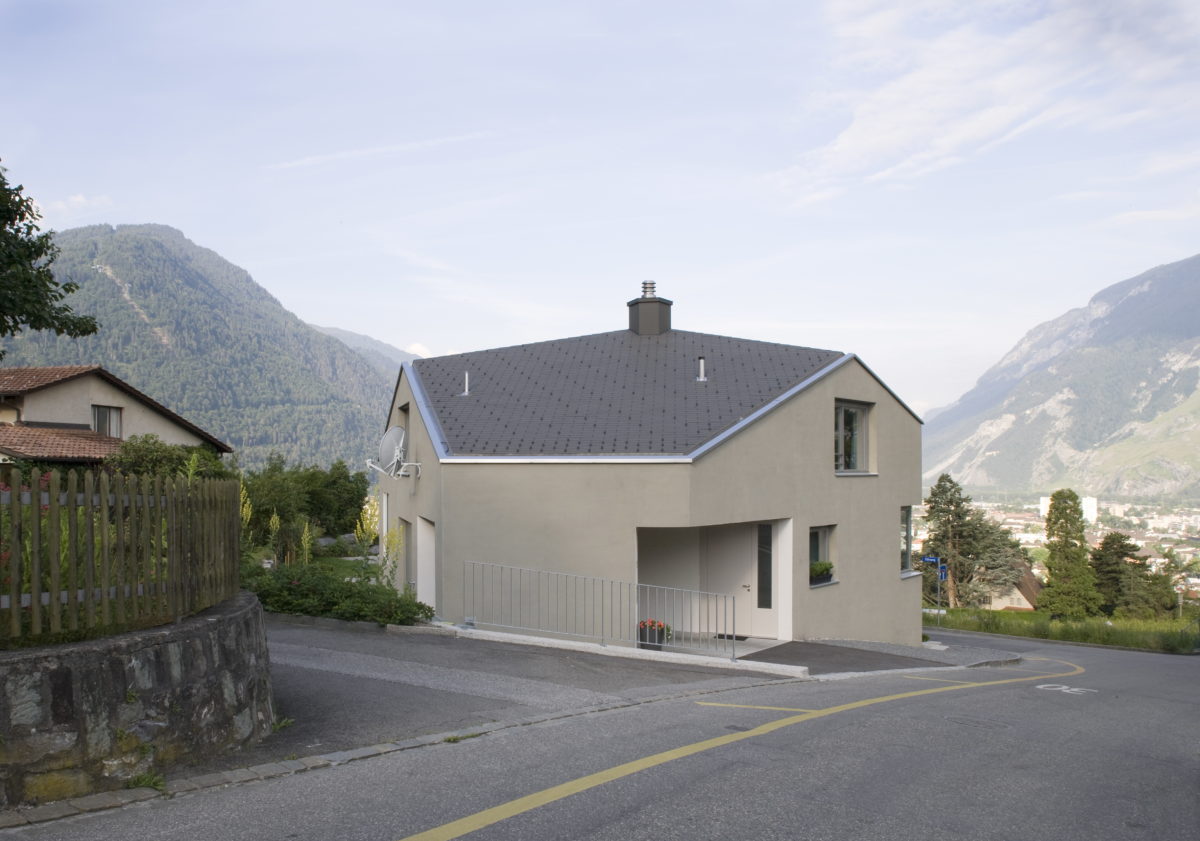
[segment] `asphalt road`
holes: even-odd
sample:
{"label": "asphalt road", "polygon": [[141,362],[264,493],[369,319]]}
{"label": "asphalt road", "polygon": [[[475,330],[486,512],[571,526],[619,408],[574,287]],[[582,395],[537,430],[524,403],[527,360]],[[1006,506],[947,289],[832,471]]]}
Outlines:
{"label": "asphalt road", "polygon": [[[1001,667],[877,673],[835,681],[803,681],[701,670],[665,679],[623,660],[612,672],[581,662],[578,687],[562,681],[518,675],[508,656],[547,657],[504,648],[480,650],[479,662],[423,672],[425,682],[453,681],[478,667],[496,676],[497,696],[488,709],[402,710],[437,728],[440,715],[458,724],[535,710],[537,723],[488,730],[476,738],[435,744],[301,774],[204,791],[8,831],[20,839],[339,839],[369,841],[467,837],[473,839],[900,839],[1171,839],[1194,838],[1200,812],[1200,659],[1005,639],[1002,648],[1021,650],[1023,662]],[[389,703],[377,690],[389,680],[360,674],[383,665],[348,652],[329,661],[336,680],[363,680],[364,705]],[[519,691],[537,689],[540,682],[565,692],[545,704],[585,703],[574,714],[552,715]],[[940,632],[934,638],[975,645],[1000,643],[954,632]],[[443,701],[454,692],[443,683],[425,688]],[[313,664],[288,668],[320,672]]]}

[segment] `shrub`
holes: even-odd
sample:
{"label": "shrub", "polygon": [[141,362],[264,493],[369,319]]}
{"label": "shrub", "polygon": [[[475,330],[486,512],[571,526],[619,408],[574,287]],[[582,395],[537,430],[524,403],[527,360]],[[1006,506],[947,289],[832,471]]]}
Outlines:
{"label": "shrub", "polygon": [[278,566],[270,570],[248,565],[243,569],[242,582],[244,587],[256,593],[265,610],[280,613],[328,617],[353,621],[368,621],[384,624],[410,625],[433,618],[433,608],[418,601],[410,591],[400,593],[387,584],[377,581],[377,571],[362,563],[359,576],[347,576],[344,569],[332,569],[318,562],[303,566]]}

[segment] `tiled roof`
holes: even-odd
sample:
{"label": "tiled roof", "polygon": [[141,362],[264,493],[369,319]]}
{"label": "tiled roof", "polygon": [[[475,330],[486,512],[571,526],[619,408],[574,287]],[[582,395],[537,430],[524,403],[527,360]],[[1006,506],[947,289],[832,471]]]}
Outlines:
{"label": "tiled roof", "polygon": [[[429,407],[436,413],[449,455],[682,455],[690,452],[845,355],[839,352],[674,330],[650,337],[625,330],[415,361],[413,365]],[[704,356],[707,382],[698,382],[698,358]],[[469,374],[470,394],[464,397],[464,372]]]}
{"label": "tiled roof", "polygon": [[222,453],[232,453],[232,448],[214,436],[164,406],[99,365],[79,365],[72,366],[17,367],[0,368],[0,398],[7,396],[19,396],[84,375],[93,374],[132,396],[174,422],[195,434]]}
{"label": "tiled roof", "polygon": [[121,439],[102,435],[91,430],[55,427],[40,427],[0,424],[0,453],[9,457],[43,461],[98,462],[119,450],[122,443]]}
{"label": "tiled roof", "polygon": [[0,396],[11,395],[20,395],[89,373],[98,373],[102,368],[98,365],[56,366],[0,368]]}

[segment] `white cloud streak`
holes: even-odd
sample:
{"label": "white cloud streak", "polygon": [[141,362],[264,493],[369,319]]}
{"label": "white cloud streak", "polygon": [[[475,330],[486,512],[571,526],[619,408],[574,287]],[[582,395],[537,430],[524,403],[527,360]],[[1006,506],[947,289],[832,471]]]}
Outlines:
{"label": "white cloud streak", "polygon": [[915,0],[896,7],[886,0],[832,0],[826,9],[841,78],[841,91],[826,100],[846,108],[848,123],[829,143],[808,151],[796,165],[781,173],[781,181],[802,204],[828,199],[864,182],[904,183],[953,166],[1032,131],[1063,127],[1098,133],[1184,111],[1200,97],[1200,63],[1195,46],[1200,36],[1200,6],[1185,0],[1157,0],[1135,4],[1089,0],[982,0],[969,4],[938,0]]}

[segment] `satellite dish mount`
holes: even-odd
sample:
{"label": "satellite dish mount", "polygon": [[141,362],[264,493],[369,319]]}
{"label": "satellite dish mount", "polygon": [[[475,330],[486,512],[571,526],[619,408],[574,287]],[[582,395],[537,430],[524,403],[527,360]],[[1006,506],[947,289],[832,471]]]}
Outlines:
{"label": "satellite dish mount", "polygon": [[388,428],[380,442],[378,462],[369,459],[366,463],[368,467],[394,478],[412,476],[419,479],[421,473],[421,463],[407,462],[406,431],[403,427],[393,426]]}

